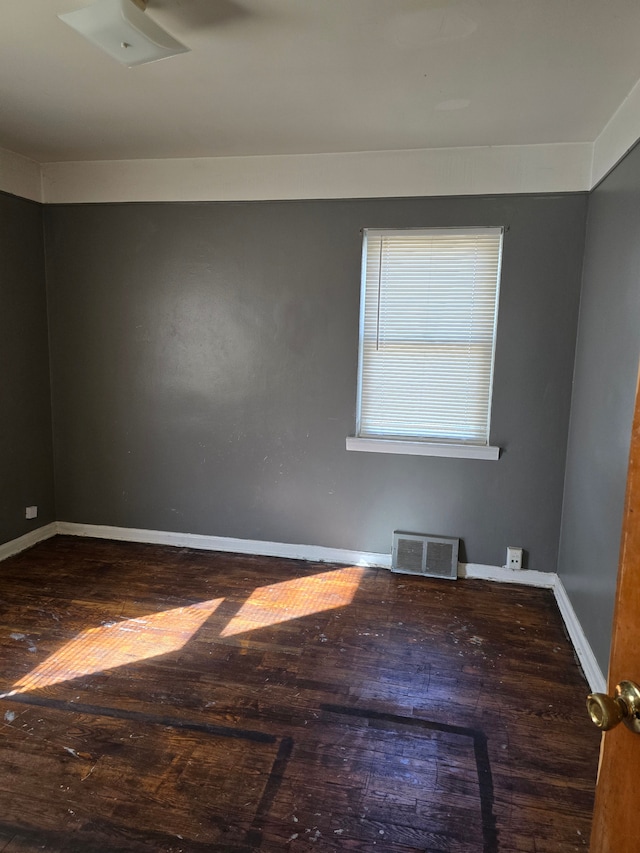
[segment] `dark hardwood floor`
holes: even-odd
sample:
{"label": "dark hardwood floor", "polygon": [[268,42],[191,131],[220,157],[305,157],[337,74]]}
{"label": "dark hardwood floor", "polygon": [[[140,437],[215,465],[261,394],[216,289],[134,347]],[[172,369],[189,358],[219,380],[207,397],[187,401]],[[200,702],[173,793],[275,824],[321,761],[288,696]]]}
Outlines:
{"label": "dark hardwood floor", "polygon": [[583,708],[587,685],[577,665],[550,591],[467,580],[452,582],[396,575],[386,571],[62,537],[57,537],[0,564],[0,651],[3,662],[0,707],[0,852],[31,851],[213,853],[358,851],[364,853],[565,853],[587,850],[599,740]]}

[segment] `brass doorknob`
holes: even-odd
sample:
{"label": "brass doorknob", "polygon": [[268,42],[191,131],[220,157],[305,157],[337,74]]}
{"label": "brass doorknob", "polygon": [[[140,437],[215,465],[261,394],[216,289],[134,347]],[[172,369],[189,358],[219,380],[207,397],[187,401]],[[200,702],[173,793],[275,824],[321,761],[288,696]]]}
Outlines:
{"label": "brass doorknob", "polygon": [[608,731],[622,722],[633,732],[640,734],[640,687],[632,681],[622,681],[615,687],[615,696],[611,697],[606,694],[598,693],[590,694],[587,699],[587,708],[592,721],[599,728],[604,731]]}

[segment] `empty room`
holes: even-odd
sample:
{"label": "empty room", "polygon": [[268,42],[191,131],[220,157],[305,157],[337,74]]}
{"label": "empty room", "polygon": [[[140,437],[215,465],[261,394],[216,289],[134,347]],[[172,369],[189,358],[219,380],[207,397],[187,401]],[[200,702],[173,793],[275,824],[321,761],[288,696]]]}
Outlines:
{"label": "empty room", "polygon": [[636,398],[640,349],[640,6],[630,0],[88,0],[19,0],[0,9],[0,849],[4,853],[310,853],[609,853],[636,850],[640,712],[640,397]]}

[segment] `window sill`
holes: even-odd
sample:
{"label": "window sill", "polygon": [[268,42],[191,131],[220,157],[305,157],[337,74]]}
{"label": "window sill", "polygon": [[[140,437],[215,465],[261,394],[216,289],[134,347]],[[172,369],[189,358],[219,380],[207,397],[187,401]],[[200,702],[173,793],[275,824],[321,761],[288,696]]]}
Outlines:
{"label": "window sill", "polygon": [[459,444],[435,443],[424,441],[409,441],[389,439],[379,439],[355,437],[346,437],[346,450],[355,451],[430,456],[492,460],[500,459],[500,447]]}

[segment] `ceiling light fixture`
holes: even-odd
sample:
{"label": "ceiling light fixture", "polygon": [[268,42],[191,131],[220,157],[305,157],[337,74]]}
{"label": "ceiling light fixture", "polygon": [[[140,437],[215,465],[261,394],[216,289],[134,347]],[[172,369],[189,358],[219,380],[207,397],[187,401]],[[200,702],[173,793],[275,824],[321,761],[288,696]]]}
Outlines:
{"label": "ceiling light fixture", "polygon": [[189,49],[174,38],[145,14],[146,0],[98,0],[93,5],[60,15],[59,18],[113,58],[129,67],[148,63],[189,51]]}

